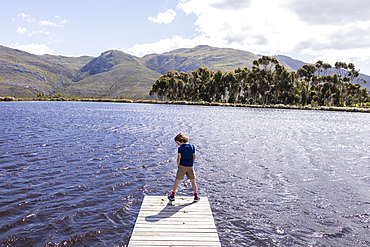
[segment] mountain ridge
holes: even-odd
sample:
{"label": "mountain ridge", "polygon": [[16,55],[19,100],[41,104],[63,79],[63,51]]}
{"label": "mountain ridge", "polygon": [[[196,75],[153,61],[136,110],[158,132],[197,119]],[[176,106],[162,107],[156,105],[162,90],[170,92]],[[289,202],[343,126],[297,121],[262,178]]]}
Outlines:
{"label": "mountain ridge", "polygon": [[[148,94],[154,82],[164,74],[172,70],[189,73],[201,67],[206,67],[210,70],[227,72],[239,68],[252,67],[252,62],[261,57],[250,52],[231,48],[220,48],[203,45],[190,48],[181,48],[160,54],[149,54],[142,57],[137,57],[118,50],[109,50],[101,53],[99,57],[86,56],[74,57],[47,55],[37,55],[0,45],[0,96],[31,97],[41,93],[48,95],[60,93],[65,96],[86,97],[121,97],[137,99],[142,98],[149,98]],[[277,55],[276,58],[289,70],[296,70],[307,63],[282,55]],[[366,80],[370,80],[370,76],[361,74]]]}
{"label": "mountain ridge", "polygon": [[182,48],[160,54],[150,54],[143,57],[141,59],[146,66],[163,74],[173,70],[189,73],[201,67],[206,67],[210,70],[214,71],[219,70],[225,72],[233,70],[239,67],[251,67],[253,60],[258,59],[258,56],[246,51],[228,48],[217,48],[203,45],[201,46],[197,46],[193,48]]}

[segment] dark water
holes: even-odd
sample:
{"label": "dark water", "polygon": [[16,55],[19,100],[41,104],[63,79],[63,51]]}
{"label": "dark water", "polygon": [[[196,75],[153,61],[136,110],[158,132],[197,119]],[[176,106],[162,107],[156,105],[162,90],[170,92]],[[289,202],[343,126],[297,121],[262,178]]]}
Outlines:
{"label": "dark water", "polygon": [[[356,113],[193,106],[60,102],[2,102],[0,106],[0,246],[123,246],[127,244],[144,195],[164,195],[170,191],[174,182],[177,145],[172,139],[181,130],[190,136],[190,142],[196,145],[197,151],[196,173],[200,195],[209,197],[222,246],[369,246],[370,240],[370,114]],[[182,181],[177,195],[192,195],[190,181]]]}

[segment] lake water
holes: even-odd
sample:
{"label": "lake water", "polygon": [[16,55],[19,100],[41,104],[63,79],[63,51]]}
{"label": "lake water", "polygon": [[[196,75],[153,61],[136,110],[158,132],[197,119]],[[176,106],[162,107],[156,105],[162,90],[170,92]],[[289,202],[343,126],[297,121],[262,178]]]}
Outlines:
{"label": "lake water", "polygon": [[[182,131],[190,136],[190,142],[196,146],[197,159],[195,165],[199,196],[208,196],[222,246],[370,246],[370,114],[360,113],[199,106],[109,103],[65,102],[0,102],[0,246],[123,246],[127,244],[143,199],[144,195],[166,195],[171,191],[176,171],[177,144],[172,140],[178,132]],[[192,195],[191,183],[185,180],[180,183],[178,195]]]}

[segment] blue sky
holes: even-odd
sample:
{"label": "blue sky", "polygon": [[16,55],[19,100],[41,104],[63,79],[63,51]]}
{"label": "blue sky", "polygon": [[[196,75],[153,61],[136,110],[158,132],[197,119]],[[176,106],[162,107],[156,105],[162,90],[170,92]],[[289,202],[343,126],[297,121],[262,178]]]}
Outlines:
{"label": "blue sky", "polygon": [[333,64],[337,61],[352,62],[363,73],[370,75],[370,0],[312,0],[308,1],[296,0],[140,0],[136,1],[120,0],[107,0],[103,1],[89,0],[0,0],[0,45],[27,51],[34,54],[48,54],[70,56],[80,56],[84,55],[97,56],[104,51],[115,49],[137,56],[141,56],[152,53],[161,53],[180,48],[187,48],[199,45],[206,45],[239,49],[265,55],[287,55],[295,59],[313,63],[319,60]]}

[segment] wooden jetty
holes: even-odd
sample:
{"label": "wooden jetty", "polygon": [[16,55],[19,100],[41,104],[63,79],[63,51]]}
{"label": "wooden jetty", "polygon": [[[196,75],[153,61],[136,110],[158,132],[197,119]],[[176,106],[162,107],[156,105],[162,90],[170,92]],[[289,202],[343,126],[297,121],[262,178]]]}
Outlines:
{"label": "wooden jetty", "polygon": [[151,246],[200,246],[221,246],[209,202],[207,197],[201,197],[200,201],[196,203],[193,202],[193,197],[176,197],[174,202],[169,202],[166,196],[145,196],[129,242],[128,247]]}

